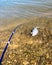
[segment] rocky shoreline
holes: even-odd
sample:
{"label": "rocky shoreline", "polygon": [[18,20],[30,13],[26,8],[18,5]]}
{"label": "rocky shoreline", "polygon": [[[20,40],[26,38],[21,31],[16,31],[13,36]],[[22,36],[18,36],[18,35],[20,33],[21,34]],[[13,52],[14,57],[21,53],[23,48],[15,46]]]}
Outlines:
{"label": "rocky shoreline", "polygon": [[[52,19],[46,18],[48,19],[44,18],[37,18],[35,19],[29,20],[29,22],[25,24],[24,24],[17,29],[16,32],[13,37],[10,43],[6,52],[3,60],[2,65],[52,65]],[[3,31],[0,31],[0,57],[3,50],[3,48],[4,48],[9,37],[11,33],[13,28],[9,29],[7,31],[7,29]],[[38,35],[37,35],[33,37],[32,36],[30,33],[33,28],[37,26],[40,26]]]}

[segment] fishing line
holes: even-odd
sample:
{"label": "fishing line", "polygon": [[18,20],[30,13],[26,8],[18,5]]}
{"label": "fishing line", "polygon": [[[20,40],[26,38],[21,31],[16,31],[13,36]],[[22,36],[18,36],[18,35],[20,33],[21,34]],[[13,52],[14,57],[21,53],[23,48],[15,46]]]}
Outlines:
{"label": "fishing line", "polygon": [[7,42],[5,47],[0,58],[0,65],[2,65],[2,61],[4,57],[4,56],[9,44],[10,44],[10,42],[17,28],[20,28],[18,27],[24,24],[19,24],[21,25],[17,25],[12,32],[8,40],[8,42]]}

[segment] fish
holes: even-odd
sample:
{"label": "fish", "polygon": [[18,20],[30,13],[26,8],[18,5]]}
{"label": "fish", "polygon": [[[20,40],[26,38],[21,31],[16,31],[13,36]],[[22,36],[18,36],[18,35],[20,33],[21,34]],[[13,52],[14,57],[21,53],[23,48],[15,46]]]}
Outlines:
{"label": "fish", "polygon": [[39,30],[37,29],[40,27],[36,27],[32,30],[31,34],[32,36],[36,36],[38,34]]}

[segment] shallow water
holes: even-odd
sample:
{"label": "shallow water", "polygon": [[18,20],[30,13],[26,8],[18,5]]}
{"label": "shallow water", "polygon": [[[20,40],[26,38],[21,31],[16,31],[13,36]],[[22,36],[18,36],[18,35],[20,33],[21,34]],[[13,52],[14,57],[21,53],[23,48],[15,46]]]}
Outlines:
{"label": "shallow water", "polygon": [[3,19],[2,21],[3,18],[8,19],[9,18],[13,18],[18,17],[16,18],[23,17],[36,16],[48,16],[52,17],[52,0],[0,0],[0,21],[1,19],[0,24],[2,24]]}

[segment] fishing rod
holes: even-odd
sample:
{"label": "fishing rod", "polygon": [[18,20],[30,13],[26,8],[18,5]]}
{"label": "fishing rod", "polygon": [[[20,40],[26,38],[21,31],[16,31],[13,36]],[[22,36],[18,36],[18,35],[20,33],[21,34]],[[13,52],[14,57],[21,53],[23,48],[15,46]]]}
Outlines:
{"label": "fishing rod", "polygon": [[5,47],[0,58],[0,65],[2,65],[2,61],[4,57],[4,56],[9,44],[10,44],[10,42],[17,28],[23,24],[19,24],[21,25],[17,25],[12,32],[8,40],[8,42],[7,42]]}

